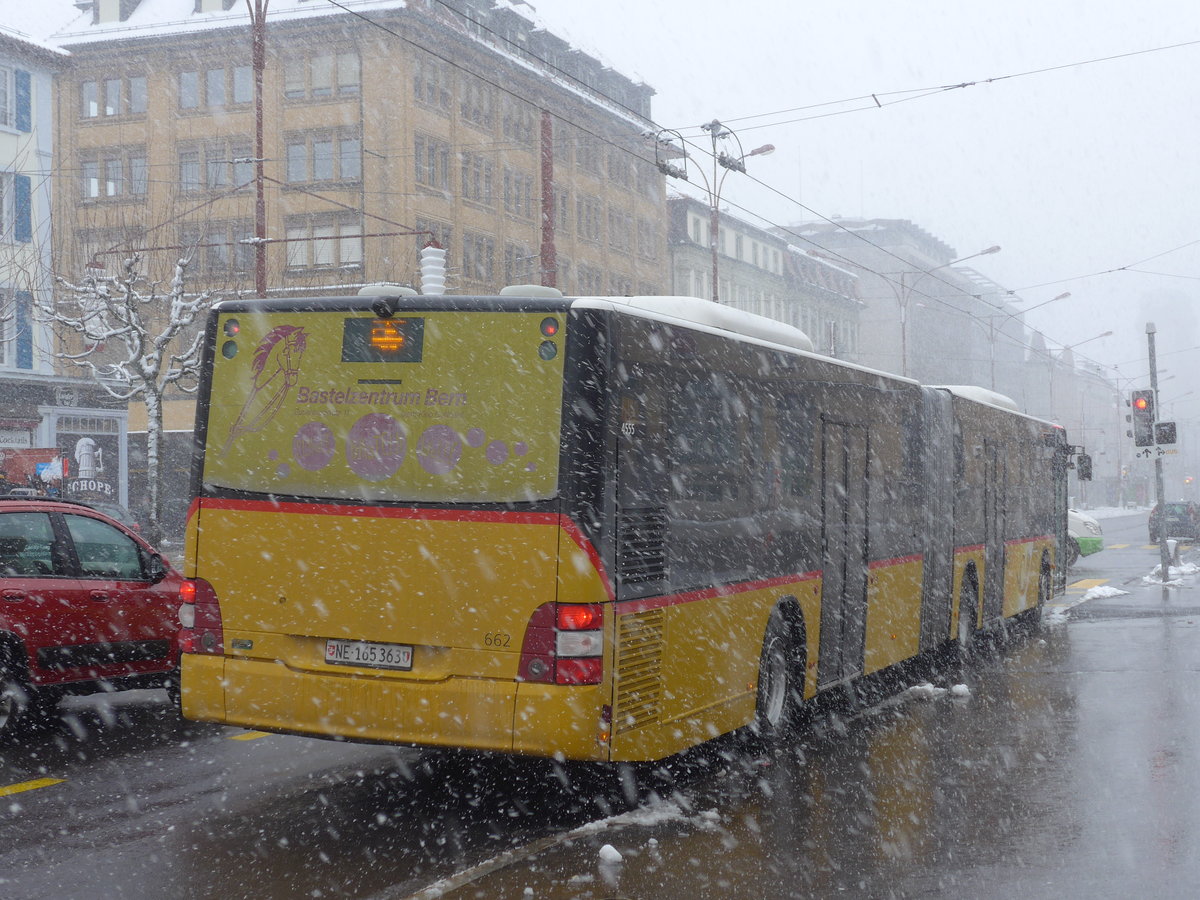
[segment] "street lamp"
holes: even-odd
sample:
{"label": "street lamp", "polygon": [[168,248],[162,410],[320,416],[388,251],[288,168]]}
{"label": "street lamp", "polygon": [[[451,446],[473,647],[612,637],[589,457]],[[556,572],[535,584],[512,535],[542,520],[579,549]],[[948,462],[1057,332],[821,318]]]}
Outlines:
{"label": "street lamp", "polygon": [[907,313],[911,296],[917,285],[923,278],[941,269],[982,256],[1000,252],[1001,248],[998,244],[980,251],[919,272],[910,285],[907,280],[908,270],[898,272],[900,279],[899,290],[891,280],[887,281],[893,292],[899,305],[901,338],[901,375],[908,376],[907,362],[908,358],[907,345]]}
{"label": "street lamp", "polygon": [[[766,155],[775,151],[773,144],[766,144],[744,153],[740,140],[733,131],[715,119],[711,122],[701,125],[702,130],[708,132],[712,143],[712,174],[711,181],[700,166],[695,166],[704,182],[710,205],[710,231],[709,238],[712,267],[712,302],[719,302],[719,277],[718,248],[720,198],[724,180],[731,171],[746,173],[744,161],[749,157]],[[656,167],[667,176],[690,181],[686,165],[689,156],[683,152],[684,168],[676,166],[664,160],[656,160]],[[731,154],[718,147],[718,141],[732,139],[737,146],[737,155]],[[658,133],[658,144],[670,143],[661,137],[665,134],[674,135],[682,144],[684,139],[676,132],[664,129]]]}

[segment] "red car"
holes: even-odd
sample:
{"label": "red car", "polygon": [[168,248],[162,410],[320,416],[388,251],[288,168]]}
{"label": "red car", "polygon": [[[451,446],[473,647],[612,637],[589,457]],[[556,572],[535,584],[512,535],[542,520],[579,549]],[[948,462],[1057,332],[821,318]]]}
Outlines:
{"label": "red car", "polygon": [[14,733],[47,718],[62,695],[160,686],[178,694],[178,617],[180,574],[138,534],[116,520],[81,503],[37,497],[0,497],[0,735]]}

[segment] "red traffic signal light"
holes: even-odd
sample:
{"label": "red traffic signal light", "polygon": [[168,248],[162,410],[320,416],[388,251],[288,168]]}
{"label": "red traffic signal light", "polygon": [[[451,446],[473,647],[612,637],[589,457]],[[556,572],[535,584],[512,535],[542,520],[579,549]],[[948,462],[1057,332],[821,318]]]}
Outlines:
{"label": "red traffic signal light", "polygon": [[1136,390],[1131,393],[1130,404],[1132,411],[1131,421],[1132,425],[1132,435],[1136,447],[1147,447],[1155,444],[1154,428],[1155,416],[1154,392],[1150,390]]}

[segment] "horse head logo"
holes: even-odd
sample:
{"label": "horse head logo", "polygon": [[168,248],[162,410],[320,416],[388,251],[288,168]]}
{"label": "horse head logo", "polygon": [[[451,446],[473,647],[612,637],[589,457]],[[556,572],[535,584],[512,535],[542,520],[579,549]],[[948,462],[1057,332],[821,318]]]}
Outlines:
{"label": "horse head logo", "polygon": [[303,328],[298,326],[282,325],[271,330],[257,346],[251,368],[253,387],[235,422],[230,429],[222,454],[227,453],[233,442],[242,434],[259,431],[275,417],[298,378],[301,358],[306,347],[307,335]]}

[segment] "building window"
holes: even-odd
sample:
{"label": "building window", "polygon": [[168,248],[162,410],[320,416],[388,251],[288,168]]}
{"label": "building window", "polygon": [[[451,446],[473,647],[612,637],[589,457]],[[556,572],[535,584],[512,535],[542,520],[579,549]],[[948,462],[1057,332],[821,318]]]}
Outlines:
{"label": "building window", "polygon": [[466,231],[463,237],[463,248],[462,269],[464,278],[476,281],[490,283],[493,277],[494,256],[495,250],[494,241],[491,237]]}
{"label": "building window", "polygon": [[314,132],[289,134],[286,138],[286,180],[290,183],[333,182],[356,182],[361,180],[362,168],[361,140],[356,133],[346,131],[342,132]]}
{"label": "building window", "polygon": [[534,134],[534,114],[532,108],[520,100],[511,98],[505,100],[502,124],[502,135],[507,140],[519,144],[527,144],[532,141]]}
{"label": "building window", "polygon": [[564,189],[555,191],[557,206],[556,220],[555,224],[557,232],[568,235],[571,231],[571,219],[570,212],[571,208],[570,199],[570,192]]}
{"label": "building window", "polygon": [[254,86],[253,71],[250,66],[238,66],[233,68],[233,104],[250,104],[254,98]]}
{"label": "building window", "polygon": [[427,54],[421,54],[414,61],[414,99],[421,104],[447,114],[451,111],[452,97],[452,74],[448,64]]}
{"label": "building window", "polygon": [[226,141],[212,141],[198,146],[192,145],[179,151],[179,181],[181,190],[185,192],[243,190],[248,189],[254,181],[254,169],[251,146],[248,139]]}
{"label": "building window", "polygon": [[105,199],[142,199],[147,192],[148,178],[148,166],[146,152],[144,147],[102,149],[81,158],[82,183],[81,188],[82,199],[86,201]]}
{"label": "building window", "polygon": [[362,226],[358,215],[348,215],[305,217],[289,217],[285,222],[287,238],[287,269],[292,270],[331,268],[357,268],[362,266]]}
{"label": "building window", "polygon": [[477,78],[469,78],[463,88],[460,101],[460,115],[466,121],[482,129],[491,129],[494,121],[494,96],[491,86]]}
{"label": "building window", "polygon": [[144,115],[147,109],[147,80],[145,75],[132,75],[134,76],[107,78],[101,81],[87,80],[80,83],[80,118],[89,118],[112,117],[126,115]]}
{"label": "building window", "polygon": [[450,146],[447,141],[417,133],[414,146],[415,180],[417,184],[443,192],[450,190],[450,176],[449,172]]}
{"label": "building window", "polygon": [[531,219],[533,215],[533,175],[506,168],[504,172],[504,209],[507,214],[526,219]]}
{"label": "building window", "polygon": [[640,216],[637,225],[637,250],[640,257],[649,260],[656,260],[659,256],[659,247],[658,230],[652,220]]}
{"label": "building window", "polygon": [[556,121],[554,125],[554,144],[555,166],[564,169],[572,164],[574,156],[573,150],[576,139],[575,130],[564,122]]}
{"label": "building window", "polygon": [[195,71],[186,71],[179,74],[179,107],[185,110],[198,109],[200,105],[200,90],[199,73]]}
{"label": "building window", "polygon": [[11,127],[14,121],[14,77],[12,68],[0,66],[0,125]]}
{"label": "building window", "polygon": [[490,158],[479,153],[461,152],[461,194],[464,199],[489,207],[493,205],[493,163]]}
{"label": "building window", "polygon": [[632,250],[633,230],[633,220],[631,215],[620,210],[610,209],[607,216],[609,245],[612,249],[624,252]]}
{"label": "building window", "polygon": [[186,252],[191,251],[196,270],[211,275],[247,274],[254,270],[256,259],[253,223],[247,219],[231,222],[217,222],[204,225],[188,225],[181,228],[179,241]]}
{"label": "building window", "polygon": [[598,197],[587,195],[576,198],[576,230],[579,237],[583,239],[595,242],[600,242],[602,235],[602,225],[601,218],[602,204]]}
{"label": "building window", "polygon": [[626,275],[612,273],[609,277],[609,295],[614,296],[632,296],[632,280]]}
{"label": "building window", "polygon": [[231,97],[233,106],[249,104],[253,99],[253,83],[252,70],[248,65],[228,67],[210,68],[203,71],[188,71],[179,73],[179,107],[185,110],[197,110],[204,109],[219,110],[229,106]]}
{"label": "building window", "polygon": [[604,292],[603,283],[603,270],[581,263],[577,267],[576,281],[577,285],[577,294],[585,296],[602,296]]}
{"label": "building window", "polygon": [[608,174],[610,182],[620,187],[627,188],[631,187],[633,178],[631,161],[625,151],[615,147],[610,147],[608,153]]}
{"label": "building window", "polygon": [[205,76],[205,97],[209,108],[223,108],[226,104],[226,87],[225,82],[226,74],[224,68],[207,70]]}
{"label": "building window", "polygon": [[578,167],[581,171],[597,177],[601,176],[601,153],[598,140],[590,135],[580,133],[575,146],[575,156]]}
{"label": "building window", "polygon": [[[16,206],[15,199],[15,180],[17,176],[11,172],[0,172],[0,242],[10,243],[13,239]],[[2,312],[0,312],[0,321],[3,317]]]}
{"label": "building window", "polygon": [[310,57],[289,57],[285,64],[284,77],[285,98],[297,100],[310,99],[328,99],[337,96],[351,96],[359,94],[361,89],[361,76],[359,55],[352,50],[338,53],[317,54]]}
{"label": "building window", "polygon": [[539,270],[539,256],[532,251],[530,247],[525,245],[508,243],[505,247],[504,272],[504,281],[505,285],[534,283],[540,281]]}
{"label": "building window", "polygon": [[114,116],[119,115],[121,108],[122,79],[118,78],[107,79],[103,82],[104,96],[104,116]]}

